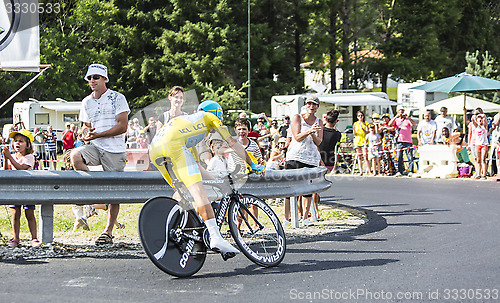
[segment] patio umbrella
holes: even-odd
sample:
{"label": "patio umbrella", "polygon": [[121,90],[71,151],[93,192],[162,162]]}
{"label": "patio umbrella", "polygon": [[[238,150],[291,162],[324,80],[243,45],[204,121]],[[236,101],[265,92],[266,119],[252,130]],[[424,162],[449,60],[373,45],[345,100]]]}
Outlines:
{"label": "patio umbrella", "polygon": [[411,88],[416,89],[424,90],[427,92],[443,92],[447,93],[454,92],[464,92],[464,118],[463,120],[464,132],[466,128],[465,122],[466,112],[466,92],[492,91],[496,91],[500,90],[500,81],[477,76],[474,76],[464,72],[451,77],[449,77],[437,80],[418,86]]}

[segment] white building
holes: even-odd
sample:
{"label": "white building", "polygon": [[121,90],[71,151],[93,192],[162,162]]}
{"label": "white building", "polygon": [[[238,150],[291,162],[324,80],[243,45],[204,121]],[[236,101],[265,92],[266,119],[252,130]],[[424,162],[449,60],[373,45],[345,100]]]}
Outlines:
{"label": "white building", "polygon": [[[314,70],[309,68],[312,62],[302,63],[301,65],[304,75],[304,83],[306,90],[319,94],[334,93],[334,92],[330,90],[331,82],[331,74],[329,68],[325,72]],[[375,50],[363,50],[358,52],[357,58],[351,53],[351,57],[354,61],[356,58],[358,62],[362,62],[367,58],[381,58],[382,54]],[[358,84],[362,89],[370,89],[382,87],[381,77],[367,77],[363,82]],[[337,67],[335,73],[336,86],[335,90],[340,90],[343,79],[343,71],[341,68]],[[387,87],[398,87],[398,82],[394,80],[389,76],[387,83]],[[343,63],[340,57],[337,62],[337,66]]]}
{"label": "white building", "polygon": [[438,101],[448,98],[448,94],[439,92],[427,92],[423,90],[413,89],[412,88],[426,83],[426,81],[419,80],[412,83],[399,83],[397,91],[397,101],[398,105],[402,105],[405,109],[410,110],[415,109],[422,110],[429,105]]}

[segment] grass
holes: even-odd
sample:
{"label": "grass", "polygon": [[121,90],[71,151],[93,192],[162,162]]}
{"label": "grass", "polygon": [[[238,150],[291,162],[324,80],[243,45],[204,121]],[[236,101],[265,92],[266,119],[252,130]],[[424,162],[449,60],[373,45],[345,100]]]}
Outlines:
{"label": "grass", "polygon": [[[53,228],[54,238],[63,238],[88,237],[90,242],[101,234],[105,227],[107,219],[107,212],[100,210],[98,215],[88,218],[88,223],[91,229],[90,231],[85,231],[81,228],[73,233],[73,227],[75,219],[71,205],[54,205],[54,217]],[[137,236],[137,218],[142,204],[122,204],[120,208],[120,213],[118,217],[118,222],[125,224],[125,229],[114,229],[113,235],[118,238],[121,236]],[[11,239],[13,235],[10,223],[11,213],[9,206],[0,206],[0,231],[5,238]],[[21,234],[20,236],[22,240],[32,240],[23,211],[21,218]],[[39,225],[38,211],[41,206],[37,205],[35,210],[37,218],[37,224]],[[41,238],[40,233],[37,237]]]}
{"label": "grass", "polygon": [[[77,238],[86,237],[91,244],[102,232],[106,224],[107,216],[107,211],[100,210],[98,215],[88,218],[88,223],[91,229],[90,231],[85,231],[81,228],[73,232],[74,217],[71,205],[54,205],[54,221],[53,226],[54,238],[64,239],[65,238]],[[142,204],[121,204],[118,222],[125,224],[125,229],[114,229],[113,234],[116,239],[125,236],[137,237],[137,220]],[[339,207],[335,207],[320,205],[320,219],[318,224],[334,221],[340,221],[355,217],[364,216],[358,211]],[[3,236],[8,239],[12,239],[13,235],[10,223],[11,214],[11,210],[8,206],[4,205],[0,207],[0,230]],[[21,219],[21,239],[25,241],[31,240],[31,238],[25,217],[23,212]],[[273,205],[272,208],[281,220],[284,216],[284,207]],[[39,225],[38,214],[40,206],[36,205],[37,224]],[[223,231],[227,229],[227,226],[222,228]],[[41,238],[40,233],[37,237]]]}
{"label": "grass", "polygon": [[[387,90],[387,94],[389,98],[389,99],[394,101],[397,100],[397,88],[395,87],[388,87]],[[375,92],[381,92],[381,88],[373,88],[372,91]]]}

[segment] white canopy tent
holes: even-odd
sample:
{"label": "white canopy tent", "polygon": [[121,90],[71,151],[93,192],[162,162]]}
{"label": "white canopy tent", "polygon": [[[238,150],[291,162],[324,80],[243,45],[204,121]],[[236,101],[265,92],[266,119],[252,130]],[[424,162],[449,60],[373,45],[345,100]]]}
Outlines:
{"label": "white canopy tent", "polygon": [[[462,94],[454,97],[442,100],[427,106],[426,109],[436,111],[434,112],[439,112],[442,106],[448,108],[448,114],[453,115],[463,115],[463,102],[464,98]],[[466,109],[471,110],[475,109],[479,107],[485,112],[500,112],[500,105],[498,104],[475,98],[466,95],[466,101],[465,103]]]}
{"label": "white canopy tent", "polygon": [[386,94],[368,93],[345,93],[341,94],[317,95],[321,102],[329,103],[341,106],[383,106],[392,105],[396,107],[397,103],[383,97]]}

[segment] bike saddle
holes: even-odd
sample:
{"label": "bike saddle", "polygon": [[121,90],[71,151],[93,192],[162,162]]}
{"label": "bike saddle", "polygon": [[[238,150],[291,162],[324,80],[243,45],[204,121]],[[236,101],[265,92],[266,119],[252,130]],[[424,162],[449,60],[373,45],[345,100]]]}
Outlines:
{"label": "bike saddle", "polygon": [[166,163],[171,162],[171,159],[169,157],[159,156],[161,157],[157,157],[155,160],[156,165],[160,166],[164,166]]}

